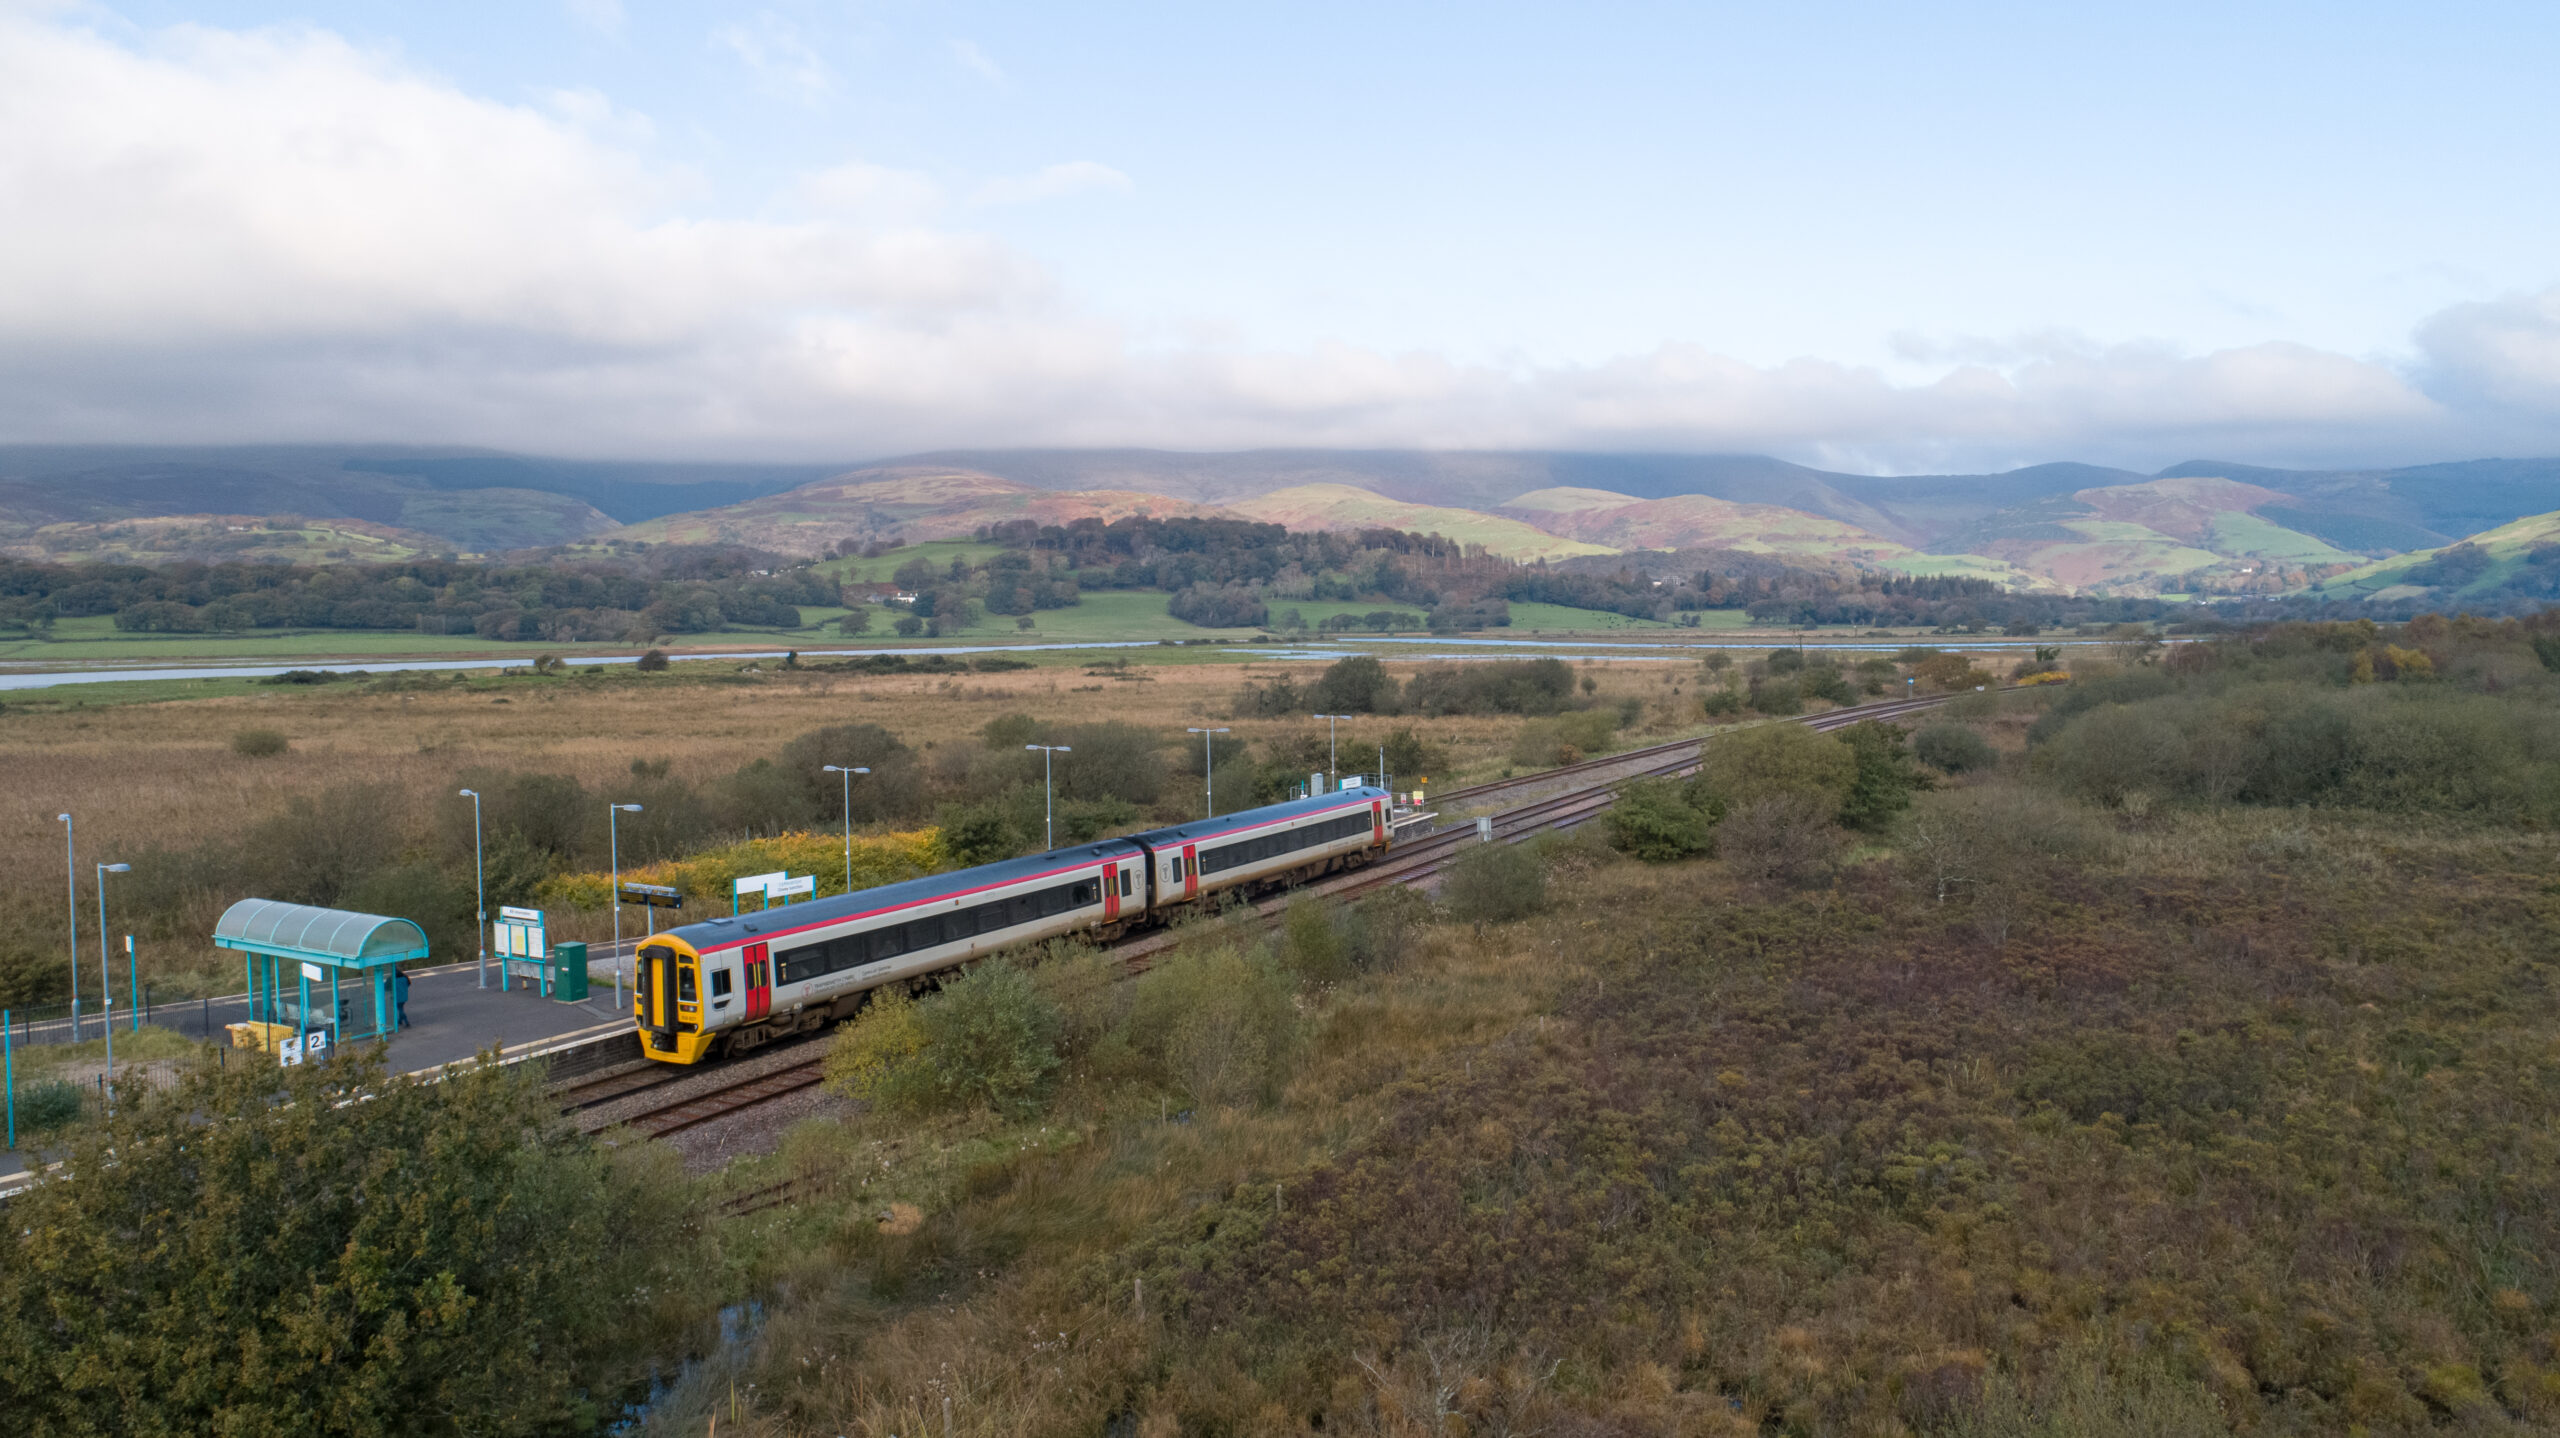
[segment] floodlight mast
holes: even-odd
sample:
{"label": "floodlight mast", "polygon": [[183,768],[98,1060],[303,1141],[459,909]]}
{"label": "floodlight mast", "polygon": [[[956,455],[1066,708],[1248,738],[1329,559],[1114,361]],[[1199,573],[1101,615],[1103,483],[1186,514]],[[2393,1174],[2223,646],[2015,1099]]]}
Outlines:
{"label": "floodlight mast", "polygon": [[107,1075],[111,1080],[113,1067],[112,1046],[113,1022],[112,1014],[111,969],[106,919],[105,874],[130,872],[131,867],[128,863],[97,864],[97,879],[99,918],[99,934],[101,949],[100,969],[102,1004],[102,1027],[106,1043],[105,1061]]}
{"label": "floodlight mast", "polygon": [[1339,721],[1356,717],[1351,715],[1317,714],[1312,717],[1328,720],[1328,760],[1327,781],[1329,786],[1338,782],[1338,754],[1335,725]]}
{"label": "floodlight mast", "polygon": [[474,790],[466,788],[458,791],[460,796],[468,797],[473,801],[475,838],[475,880],[477,896],[478,988],[486,989],[486,962],[488,947],[488,917],[486,911],[485,868],[483,849],[482,796]]}

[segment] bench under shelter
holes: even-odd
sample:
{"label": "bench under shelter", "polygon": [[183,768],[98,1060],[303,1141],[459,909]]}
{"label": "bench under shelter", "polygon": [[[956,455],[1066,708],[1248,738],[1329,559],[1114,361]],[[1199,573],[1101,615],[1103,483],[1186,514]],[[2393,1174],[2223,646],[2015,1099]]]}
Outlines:
{"label": "bench under shelter", "polygon": [[[332,1048],[347,1038],[390,1038],[396,1029],[391,983],[400,963],[426,960],[430,947],[420,925],[407,919],[251,898],[234,903],[218,920],[214,945],[244,953],[250,1022],[288,1027],[299,1033],[327,1030]],[[350,1032],[340,994],[342,974],[371,987],[372,1030]],[[325,998],[313,995],[317,982],[326,982]]]}

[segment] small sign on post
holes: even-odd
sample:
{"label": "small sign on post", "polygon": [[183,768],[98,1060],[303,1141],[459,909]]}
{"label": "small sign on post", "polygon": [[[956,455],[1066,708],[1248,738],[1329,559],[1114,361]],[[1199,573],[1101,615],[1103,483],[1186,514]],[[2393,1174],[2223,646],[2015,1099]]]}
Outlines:
{"label": "small sign on post", "polygon": [[278,1041],[276,1045],[280,1066],[298,1066],[304,1062],[304,1039],[297,1037],[288,1037]]}

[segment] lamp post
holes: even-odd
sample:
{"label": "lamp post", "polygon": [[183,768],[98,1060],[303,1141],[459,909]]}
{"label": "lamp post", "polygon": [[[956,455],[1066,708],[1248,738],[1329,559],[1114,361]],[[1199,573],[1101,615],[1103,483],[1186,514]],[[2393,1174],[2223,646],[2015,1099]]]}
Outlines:
{"label": "lamp post", "polygon": [[1328,760],[1327,783],[1337,783],[1338,756],[1336,740],[1336,722],[1355,717],[1349,715],[1317,714],[1312,717],[1328,720]]}
{"label": "lamp post", "polygon": [[825,764],[822,771],[838,773],[842,777],[844,837],[846,877],[846,890],[849,895],[853,889],[850,841],[850,778],[857,773],[867,775],[871,772],[866,766],[847,767]]}
{"label": "lamp post", "polygon": [[1072,746],[1025,744],[1026,751],[1044,752],[1044,849],[1054,849],[1054,802],[1053,771],[1054,753],[1072,752]]}
{"label": "lamp post", "polygon": [[1214,818],[1214,739],[1210,736],[1231,732],[1227,727],[1211,728],[1187,728],[1186,732],[1202,734],[1204,742],[1204,788],[1208,812],[1207,817]]}
{"label": "lamp post", "polygon": [[484,851],[482,817],[482,795],[468,788],[457,791],[460,795],[471,798],[474,808],[475,850],[475,880],[477,892],[478,987],[485,990],[488,924],[486,908]]}
{"label": "lamp post", "polygon": [[66,900],[70,934],[71,980],[70,1019],[72,1042],[79,1040],[79,988],[77,980],[79,949],[77,938],[76,863],[73,841],[74,833],[73,816],[67,812],[56,816],[66,827]]}
{"label": "lamp post", "polygon": [[106,1043],[106,1069],[110,1079],[112,1074],[112,1015],[111,970],[105,910],[105,876],[109,873],[129,872],[131,865],[124,863],[96,864],[101,954],[100,963],[103,1027]]}
{"label": "lamp post", "polygon": [[618,1010],[622,1001],[623,956],[621,951],[620,922],[619,912],[621,905],[618,870],[618,815],[622,812],[642,812],[643,805],[633,804],[608,804],[609,849],[612,871],[610,903],[613,912],[615,968],[615,1005]]}

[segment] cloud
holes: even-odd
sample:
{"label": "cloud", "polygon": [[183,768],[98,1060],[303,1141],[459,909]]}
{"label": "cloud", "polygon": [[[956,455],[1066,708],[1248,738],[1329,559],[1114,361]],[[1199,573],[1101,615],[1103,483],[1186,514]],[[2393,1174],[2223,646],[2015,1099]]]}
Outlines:
{"label": "cloud", "polygon": [[787,20],[769,11],[759,12],[750,23],[722,26],[711,32],[711,42],[741,62],[767,90],[805,103],[824,97],[836,87],[833,71]]}
{"label": "cloud", "polygon": [[955,61],[963,68],[991,84],[1001,87],[1008,83],[1006,73],[973,42],[965,39],[953,39],[950,44]]}
{"label": "cloud", "polygon": [[[1592,364],[1469,364],[1438,353],[1328,344],[1280,352],[1215,338],[1142,342],[1061,296],[1051,276],[1011,248],[952,226],[949,186],[917,172],[856,160],[798,179],[766,218],[703,213],[697,177],[651,158],[646,123],[583,91],[532,104],[498,103],[322,31],[173,28],[128,40],[0,10],[0,437],[3,441],[358,441],[480,444],[560,453],[857,458],[946,445],[1499,446],[1761,450],[1852,468],[1983,467],[2063,456],[2155,464],[2195,456],[2272,460],[2442,455],[2560,446],[2560,290],[2449,308],[2419,326],[2413,367],[2275,342],[2200,354],[2058,334],[1904,347],[1930,361],[1918,379],[1815,358],[1755,366],[1686,340]],[[1119,171],[1082,161],[961,191],[988,205],[1130,187]],[[748,48],[788,73],[803,62],[750,26]]]}
{"label": "cloud", "polygon": [[982,184],[972,197],[980,205],[1014,205],[1095,192],[1128,193],[1136,187],[1125,173],[1093,161],[1076,161],[1050,165],[1030,175],[998,178]]}

